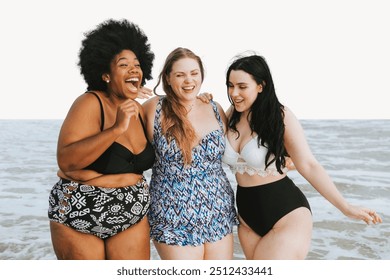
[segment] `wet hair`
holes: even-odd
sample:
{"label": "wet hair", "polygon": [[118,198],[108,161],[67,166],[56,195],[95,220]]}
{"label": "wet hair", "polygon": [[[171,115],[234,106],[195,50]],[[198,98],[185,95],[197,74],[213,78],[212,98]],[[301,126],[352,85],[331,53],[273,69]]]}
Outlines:
{"label": "wet hair", "polygon": [[187,114],[187,110],[179,101],[178,97],[171,87],[168,83],[168,78],[172,70],[173,64],[183,58],[190,58],[197,61],[200,69],[202,80],[204,80],[204,68],[200,57],[194,54],[190,49],[180,47],[173,50],[167,57],[162,70],[158,78],[158,82],[154,88],[154,92],[157,96],[156,88],[162,83],[163,89],[167,97],[163,100],[162,107],[163,116],[162,125],[162,131],[168,141],[169,141],[173,138],[175,139],[183,154],[185,164],[187,165],[191,163],[192,159],[192,145],[196,138],[196,134],[192,125],[186,116]]}
{"label": "wet hair", "polygon": [[[274,84],[270,70],[265,60],[261,55],[254,54],[243,56],[237,56],[228,69],[226,75],[226,86],[229,87],[229,77],[232,70],[241,70],[251,75],[258,85],[263,85],[263,90],[257,97],[250,109],[248,116],[248,120],[252,133],[255,132],[258,136],[258,146],[262,145],[268,148],[265,160],[266,168],[274,162],[279,173],[282,174],[282,168],[286,166],[285,157],[288,156],[284,143],[284,133],[285,129],[284,122],[284,107],[279,101],[276,95]],[[236,126],[240,119],[241,113],[234,109],[232,114],[228,121],[228,128],[238,133]],[[232,105],[234,103],[228,94],[229,101]],[[271,155],[275,156],[271,159]]]}
{"label": "wet hair", "polygon": [[137,57],[140,63],[144,75],[140,85],[144,85],[146,80],[152,79],[152,69],[154,57],[154,53],[150,49],[150,44],[147,37],[141,29],[135,24],[124,19],[120,20],[109,19],[101,23],[94,29],[85,33],[85,38],[83,39],[79,54],[79,60],[78,65],[87,85],[87,90],[97,90],[106,91],[107,85],[102,79],[102,74],[110,72],[110,63],[115,56],[124,50],[131,50]]}

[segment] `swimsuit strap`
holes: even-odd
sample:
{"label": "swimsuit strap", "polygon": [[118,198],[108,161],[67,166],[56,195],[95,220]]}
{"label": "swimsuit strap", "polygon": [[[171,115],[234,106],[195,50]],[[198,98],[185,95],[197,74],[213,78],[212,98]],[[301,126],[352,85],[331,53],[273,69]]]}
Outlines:
{"label": "swimsuit strap", "polygon": [[144,131],[145,137],[146,135],[146,128],[144,124],[143,120],[140,114],[139,113],[139,118]]}
{"label": "swimsuit strap", "polygon": [[164,98],[165,97],[160,97],[158,103],[156,105],[155,117],[154,122],[154,129],[155,133],[157,130],[159,133],[161,126],[159,124],[161,114],[162,110],[162,102]]}
{"label": "swimsuit strap", "polygon": [[[103,131],[105,119],[104,115],[104,111],[102,102],[100,98],[97,93],[93,92],[94,91],[89,91],[86,93],[93,93],[91,94],[95,95],[99,102],[101,111],[101,125],[100,130]],[[146,131],[146,129],[142,118],[140,114],[139,113],[139,118],[144,131],[145,133]]]}
{"label": "swimsuit strap", "polygon": [[221,118],[218,108],[216,104],[212,99],[211,102],[213,109],[214,112],[217,120],[219,124],[222,131],[224,131],[224,125]]}
{"label": "swimsuit strap", "polygon": [[101,115],[101,125],[100,130],[103,131],[105,118],[104,117],[104,111],[102,102],[100,98],[97,93],[96,93],[92,91],[87,91],[87,93],[91,93],[96,96],[96,97],[98,100],[100,105]]}

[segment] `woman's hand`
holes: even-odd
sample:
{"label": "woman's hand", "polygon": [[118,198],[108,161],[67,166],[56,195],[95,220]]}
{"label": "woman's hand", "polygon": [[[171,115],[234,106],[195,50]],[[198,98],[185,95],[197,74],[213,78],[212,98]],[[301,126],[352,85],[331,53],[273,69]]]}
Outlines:
{"label": "woman's hand", "polygon": [[138,119],[139,114],[140,110],[137,102],[131,99],[127,99],[120,104],[117,109],[116,119],[115,126],[119,129],[120,129],[121,133],[124,133],[128,128],[132,117],[135,117],[135,119]]}
{"label": "woman's hand", "polygon": [[382,223],[382,218],[373,210],[368,208],[360,207],[352,205],[350,205],[344,213],[347,216],[351,218],[358,219],[363,221],[367,224],[373,224]]}
{"label": "woman's hand", "polygon": [[197,98],[201,100],[201,101],[205,103],[209,103],[211,99],[212,101],[213,99],[213,95],[210,93],[202,93],[198,95]]}
{"label": "woman's hand", "polygon": [[152,90],[146,87],[141,87],[138,91],[138,93],[137,98],[142,99],[147,99],[151,97],[152,96],[153,96]]}
{"label": "woman's hand", "polygon": [[296,168],[293,162],[290,157],[285,157],[285,165],[288,169],[289,171],[296,170]]}

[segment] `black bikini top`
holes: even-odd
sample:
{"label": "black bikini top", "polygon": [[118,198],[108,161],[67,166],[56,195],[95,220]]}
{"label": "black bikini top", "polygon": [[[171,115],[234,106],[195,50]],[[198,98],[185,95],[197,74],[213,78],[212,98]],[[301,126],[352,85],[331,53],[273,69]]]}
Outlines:
{"label": "black bikini top", "polygon": [[[142,174],[146,170],[152,167],[155,159],[155,153],[151,143],[147,140],[146,146],[144,150],[138,154],[134,154],[128,149],[120,143],[115,142],[101,155],[91,164],[83,169],[93,170],[102,174],[114,174],[131,173]],[[104,112],[102,102],[97,94],[93,92],[89,92],[95,95],[98,99],[100,104],[101,114],[101,125],[100,130],[103,131],[104,125]],[[143,122],[141,116],[139,116],[145,135],[146,135],[144,123]]]}

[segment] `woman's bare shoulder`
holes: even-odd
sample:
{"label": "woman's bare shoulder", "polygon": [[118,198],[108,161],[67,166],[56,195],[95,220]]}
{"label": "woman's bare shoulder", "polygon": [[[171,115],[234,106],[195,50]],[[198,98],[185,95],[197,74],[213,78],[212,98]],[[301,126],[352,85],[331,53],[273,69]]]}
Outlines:
{"label": "woman's bare shoulder", "polygon": [[147,111],[151,108],[155,108],[156,106],[156,105],[161,97],[159,96],[155,96],[150,98],[144,102],[143,103],[142,105],[145,111]]}

